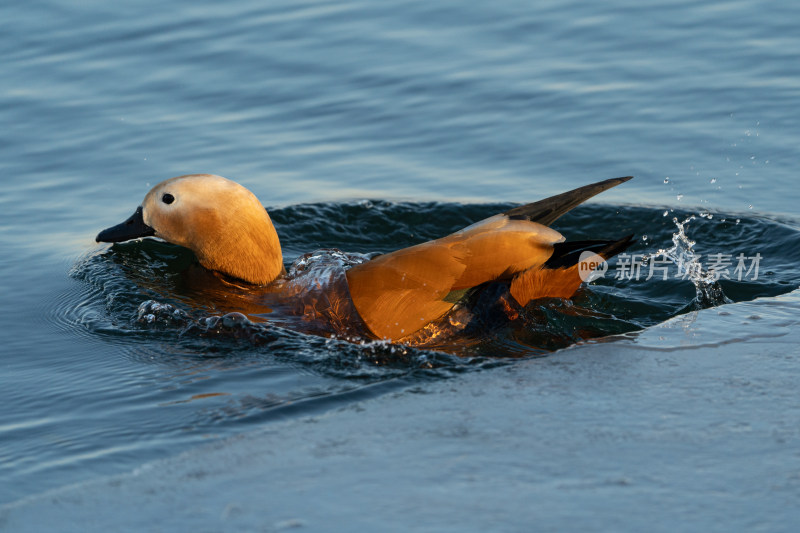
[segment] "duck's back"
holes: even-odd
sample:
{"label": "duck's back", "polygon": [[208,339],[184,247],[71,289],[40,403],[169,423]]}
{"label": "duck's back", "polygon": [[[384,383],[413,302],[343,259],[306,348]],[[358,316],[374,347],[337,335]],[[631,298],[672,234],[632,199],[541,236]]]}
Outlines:
{"label": "duck's back", "polygon": [[380,256],[368,262],[354,266],[346,272],[350,295],[361,317],[376,337],[397,340],[409,336],[432,321],[440,318],[460,300],[468,290],[489,281],[510,280],[516,275],[529,269],[542,266],[552,254],[553,244],[565,240],[560,233],[535,222],[512,219],[504,215],[497,215],[446,237]]}

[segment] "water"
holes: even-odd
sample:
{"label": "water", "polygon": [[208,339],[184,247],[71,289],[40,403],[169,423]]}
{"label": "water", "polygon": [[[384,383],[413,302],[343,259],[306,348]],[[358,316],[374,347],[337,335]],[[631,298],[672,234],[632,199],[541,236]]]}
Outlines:
{"label": "water", "polygon": [[[646,255],[670,249],[680,221],[695,254],[760,256],[759,278],[718,280],[722,296],[734,302],[777,297],[800,285],[796,174],[800,136],[794,110],[800,102],[800,40],[795,29],[800,7],[783,2],[531,3],[507,1],[468,8],[461,2],[245,2],[192,3],[9,2],[0,7],[0,147],[0,229],[1,352],[0,503],[12,502],[57,487],[127,470],[202,443],[447,379],[545,355],[583,339],[638,330],[724,299],[702,299],[690,279],[639,279],[600,278],[571,303],[551,302],[530,308],[521,322],[487,327],[493,334],[459,352],[354,344],[249,324],[244,338],[229,331],[199,331],[191,322],[215,313],[194,311],[198,299],[183,275],[192,258],[173,246],[145,241],[107,248],[92,242],[98,231],[127,217],[154,183],[180,173],[215,172],[245,184],[271,209],[289,261],[314,249],[333,247],[356,253],[383,252],[447,233],[519,202],[531,201],[600,179],[633,174],[637,177],[560,220],[556,228],[572,239],[647,234],[629,253]],[[137,320],[139,307],[149,299],[190,312],[190,322],[145,324]],[[734,320],[704,331],[708,342],[726,342],[740,334]]]}

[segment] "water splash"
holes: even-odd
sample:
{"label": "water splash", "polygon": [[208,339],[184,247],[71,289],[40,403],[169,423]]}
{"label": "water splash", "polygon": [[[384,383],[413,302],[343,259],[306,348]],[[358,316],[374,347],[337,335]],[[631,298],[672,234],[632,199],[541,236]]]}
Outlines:
{"label": "water splash", "polygon": [[185,326],[190,320],[189,316],[183,311],[170,304],[160,302],[153,300],[148,300],[141,303],[138,308],[136,322],[142,325],[153,327],[154,326]]}
{"label": "water splash", "polygon": [[384,379],[389,375],[403,376],[415,371],[435,371],[439,377],[498,364],[484,357],[472,356],[461,357],[456,354],[396,344],[384,340],[350,339],[309,335],[264,322],[255,322],[242,313],[231,312],[220,315],[194,316],[170,303],[148,300],[139,305],[134,322],[140,329],[171,334],[171,341],[200,354],[204,357],[218,357],[243,349],[255,347],[278,353],[292,353],[292,361],[304,363],[327,375],[352,379]]}
{"label": "water splash", "polygon": [[677,217],[672,218],[679,231],[672,234],[672,247],[665,249],[660,249],[656,252],[645,256],[642,261],[651,261],[657,258],[662,257],[675,265],[678,270],[678,276],[684,279],[689,279],[694,285],[696,290],[695,307],[700,308],[712,307],[733,302],[724,293],[718,281],[720,275],[712,270],[704,269],[700,260],[702,256],[694,251],[695,241],[690,239],[686,233],[687,225],[697,217],[690,215],[680,223]]}

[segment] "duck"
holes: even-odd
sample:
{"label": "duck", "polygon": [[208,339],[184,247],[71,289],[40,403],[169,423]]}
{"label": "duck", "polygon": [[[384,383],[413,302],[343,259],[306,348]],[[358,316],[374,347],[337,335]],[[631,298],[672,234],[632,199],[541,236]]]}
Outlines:
{"label": "duck", "polygon": [[96,242],[117,243],[151,236],[191,250],[202,268],[237,282],[288,301],[300,301],[297,312],[320,316],[319,307],[326,308],[328,320],[344,324],[344,330],[352,331],[354,322],[365,337],[399,343],[441,320],[482,288],[497,283],[506,289],[506,299],[521,309],[538,298],[571,298],[587,279],[587,271],[598,267],[636,242],[633,235],[612,239],[569,241],[551,226],[559,217],[597,194],[630,180],[631,176],[603,180],[497,214],[440,238],[350,263],[330,288],[316,279],[305,288],[295,278],[287,277],[279,236],[269,214],[255,194],[234,181],[212,174],[188,174],[168,179],[155,185],[128,219],[97,234]]}

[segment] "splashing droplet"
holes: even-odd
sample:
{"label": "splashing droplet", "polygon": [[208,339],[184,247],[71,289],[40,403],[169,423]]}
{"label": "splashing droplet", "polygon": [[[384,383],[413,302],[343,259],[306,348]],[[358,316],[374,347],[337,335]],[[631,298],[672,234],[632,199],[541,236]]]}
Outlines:
{"label": "splashing droplet", "polygon": [[751,203],[748,207],[748,209],[753,209],[753,205]]}
{"label": "splashing droplet", "polygon": [[642,235],[642,241],[646,241],[648,240],[648,236],[646,235]]}
{"label": "splashing droplet", "polygon": [[678,201],[682,200],[682,199],[684,195],[682,194],[678,194],[676,197]]}
{"label": "splashing droplet", "polygon": [[713,184],[717,182],[717,178],[711,178],[710,183]]}
{"label": "splashing droplet", "polygon": [[664,217],[667,217],[669,212],[668,210],[665,210],[663,214]]}
{"label": "splashing droplet", "polygon": [[730,299],[725,296],[718,282],[717,272],[704,270],[700,261],[701,256],[693,250],[696,242],[688,238],[685,231],[687,225],[690,221],[695,220],[695,216],[690,216],[680,223],[676,217],[672,219],[679,231],[673,234],[672,239],[673,246],[668,249],[662,249],[655,253],[654,257],[661,256],[673,263],[678,269],[678,273],[684,279],[688,278],[694,285],[696,289],[696,297],[693,303],[699,308],[703,308],[715,306],[725,303],[732,303]]}
{"label": "splashing droplet", "polygon": [[669,177],[665,177],[663,181],[664,184],[668,184],[670,180],[670,178]]}

